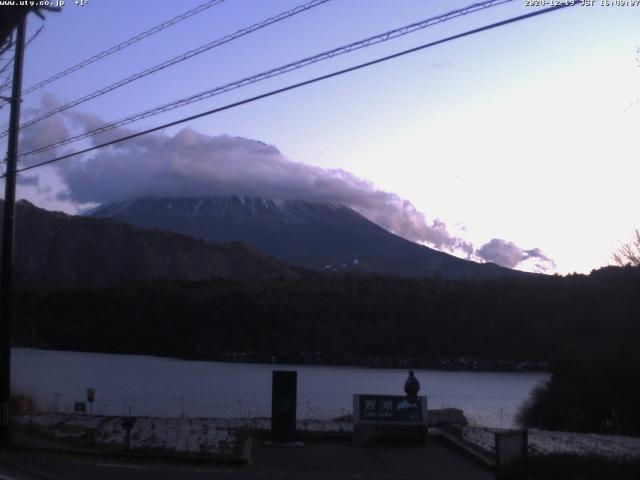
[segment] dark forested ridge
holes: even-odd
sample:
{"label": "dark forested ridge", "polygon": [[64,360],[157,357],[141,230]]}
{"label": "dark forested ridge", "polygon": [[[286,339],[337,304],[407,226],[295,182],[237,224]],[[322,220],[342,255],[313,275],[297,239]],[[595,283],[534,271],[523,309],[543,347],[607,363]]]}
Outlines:
{"label": "dark forested ridge", "polygon": [[[19,286],[33,288],[53,288],[102,287],[129,281],[142,281],[159,277],[187,280],[207,279],[211,276],[250,278],[293,277],[297,276],[296,269],[282,262],[257,251],[254,247],[238,242],[213,244],[175,233],[158,230],[146,230],[124,223],[111,220],[67,215],[60,212],[51,212],[38,208],[26,201],[17,202],[15,234],[15,281]],[[3,203],[0,199],[0,218]]]}
{"label": "dark forested ridge", "polygon": [[382,276],[310,274],[299,278],[257,279],[249,280],[216,278],[201,282],[159,281],[123,285],[106,289],[21,293],[17,303],[17,316],[23,327],[19,340],[21,344],[57,348],[217,358],[225,352],[246,352],[270,358],[287,354],[318,353],[329,360],[347,355],[366,356],[410,357],[428,364],[445,357],[464,357],[480,359],[521,361],[554,359],[558,350],[589,348],[594,344],[612,345],[638,338],[640,311],[640,273],[638,269],[611,267],[585,275],[460,281],[439,279],[408,279]]}

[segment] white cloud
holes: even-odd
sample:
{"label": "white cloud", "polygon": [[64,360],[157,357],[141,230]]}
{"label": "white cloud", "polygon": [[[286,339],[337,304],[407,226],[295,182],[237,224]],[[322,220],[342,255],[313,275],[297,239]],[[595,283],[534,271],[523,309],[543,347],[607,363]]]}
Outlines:
{"label": "white cloud", "polygon": [[506,240],[494,238],[489,242],[480,247],[476,252],[479,257],[486,260],[508,268],[513,268],[525,261],[535,259],[534,267],[539,271],[547,271],[555,268],[555,263],[549,258],[542,253],[540,249],[536,248],[528,250],[523,249],[515,244]]}

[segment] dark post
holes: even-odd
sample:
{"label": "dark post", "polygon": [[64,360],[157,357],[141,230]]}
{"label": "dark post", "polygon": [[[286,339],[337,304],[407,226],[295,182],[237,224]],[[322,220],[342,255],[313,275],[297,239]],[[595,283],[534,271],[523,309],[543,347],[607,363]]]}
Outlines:
{"label": "dark post", "polygon": [[528,430],[510,430],[512,431],[499,432],[495,433],[496,471],[496,479],[501,480],[526,480],[528,477],[528,469],[527,465],[528,459]]}
{"label": "dark post", "polygon": [[122,427],[125,431],[126,435],[125,442],[125,447],[126,451],[132,451],[132,430],[135,424],[137,419],[134,417],[123,417],[122,420]]}
{"label": "dark post", "polygon": [[16,177],[20,113],[22,75],[25,37],[25,17],[23,17],[17,26],[13,75],[7,157],[5,185],[5,196],[2,241],[2,267],[0,283],[0,447],[7,448],[11,444],[9,424],[10,379],[11,367],[11,348],[13,245]]}
{"label": "dark post", "polygon": [[95,400],[95,389],[93,388],[88,388],[87,391],[87,401],[89,404],[89,412],[91,416],[93,413],[93,407],[92,407]]}
{"label": "dark post", "polygon": [[271,437],[272,442],[281,443],[295,443],[296,421],[297,385],[297,371],[273,371],[272,392],[272,414]]}

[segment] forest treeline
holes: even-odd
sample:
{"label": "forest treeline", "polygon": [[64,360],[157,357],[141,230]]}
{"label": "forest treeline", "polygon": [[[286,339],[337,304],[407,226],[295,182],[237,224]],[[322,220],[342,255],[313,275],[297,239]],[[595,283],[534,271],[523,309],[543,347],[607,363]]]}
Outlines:
{"label": "forest treeline", "polygon": [[[522,416],[523,423],[547,426],[564,422],[567,429],[596,431],[611,430],[640,432],[640,415],[623,406],[632,401],[639,406],[640,324],[640,268],[606,267],[588,275],[548,276],[479,280],[411,279],[372,275],[334,275],[310,274],[295,278],[245,280],[216,278],[195,282],[160,280],[101,289],[18,292],[16,300],[16,341],[19,345],[46,348],[217,359],[314,360],[324,363],[392,362],[395,358],[398,365],[443,366],[457,358],[476,365],[549,361],[554,374],[547,388],[538,392],[536,400]],[[585,388],[593,406],[575,406]],[[571,397],[565,409],[561,403]]]}

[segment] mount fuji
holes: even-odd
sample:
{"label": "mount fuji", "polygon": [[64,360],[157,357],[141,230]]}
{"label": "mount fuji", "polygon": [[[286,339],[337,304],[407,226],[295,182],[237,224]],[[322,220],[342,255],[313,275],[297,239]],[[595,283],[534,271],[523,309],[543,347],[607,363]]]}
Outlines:
{"label": "mount fuji", "polygon": [[130,223],[139,227],[167,230],[211,242],[243,241],[252,245],[262,252],[290,263],[320,271],[353,271],[415,277],[439,276],[452,279],[473,278],[490,278],[530,274],[505,268],[492,263],[479,263],[459,258],[407,240],[388,231],[348,207],[336,204],[289,200],[277,200],[236,196],[192,198],[142,198],[128,201],[103,204],[87,212],[87,216],[109,218]]}

